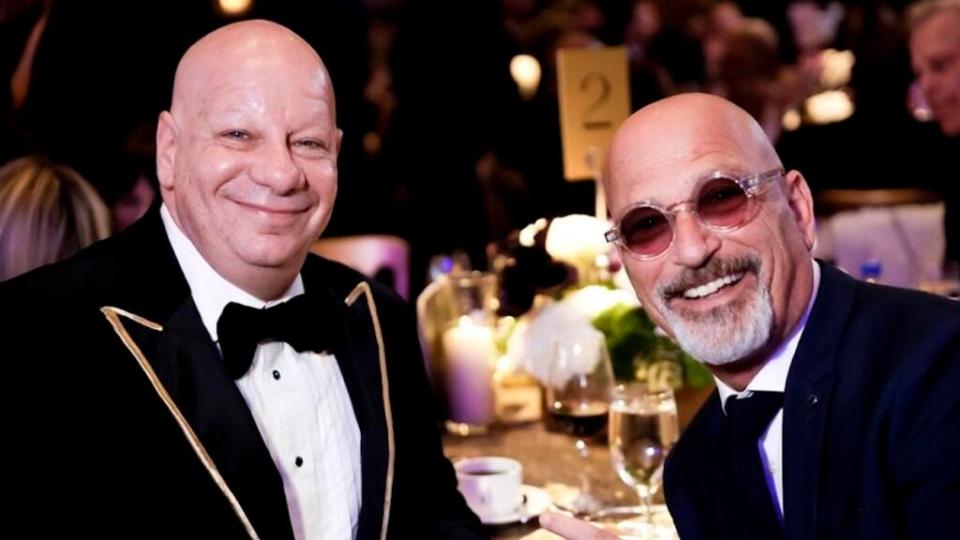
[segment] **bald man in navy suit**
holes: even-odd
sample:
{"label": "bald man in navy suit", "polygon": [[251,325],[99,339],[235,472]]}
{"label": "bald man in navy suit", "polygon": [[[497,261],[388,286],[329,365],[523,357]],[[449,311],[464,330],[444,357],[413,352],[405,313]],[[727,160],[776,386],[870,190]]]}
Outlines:
{"label": "bald man in navy suit", "polygon": [[[669,98],[639,110],[620,128],[611,147],[605,184],[608,207],[615,220],[607,239],[616,242],[633,285],[647,313],[713,373],[717,387],[666,458],[663,490],[669,509],[682,539],[922,539],[952,536],[960,504],[960,304],[931,295],[859,282],[810,256],[816,239],[811,194],[802,173],[785,169],[760,127],[742,110],[719,97],[689,93]],[[564,516],[547,515],[544,525],[569,538],[608,538],[607,534]]]}

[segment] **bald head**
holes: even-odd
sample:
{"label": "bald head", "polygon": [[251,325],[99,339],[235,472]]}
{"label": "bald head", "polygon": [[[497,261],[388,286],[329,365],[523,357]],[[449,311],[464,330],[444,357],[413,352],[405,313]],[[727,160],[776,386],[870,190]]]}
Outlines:
{"label": "bald head", "polygon": [[[647,170],[654,166],[675,166],[681,163],[694,166],[702,162],[720,160],[719,165],[745,167],[756,171],[767,170],[781,166],[780,160],[759,124],[746,112],[727,100],[707,94],[682,94],[658,101],[639,110],[626,121],[616,134],[609,152],[607,182],[607,193],[610,198],[624,184],[623,180],[637,180],[631,173]],[[616,207],[610,206],[612,212],[616,215]]]}
{"label": "bald head", "polygon": [[254,20],[235,23],[220,28],[203,37],[187,50],[178,65],[175,77],[171,113],[179,120],[186,114],[196,113],[199,106],[203,106],[208,92],[222,87],[227,80],[250,71],[272,71],[295,70],[315,79],[316,89],[329,102],[330,110],[334,111],[334,96],[328,73],[321,59],[314,49],[298,35],[284,26],[266,20]]}

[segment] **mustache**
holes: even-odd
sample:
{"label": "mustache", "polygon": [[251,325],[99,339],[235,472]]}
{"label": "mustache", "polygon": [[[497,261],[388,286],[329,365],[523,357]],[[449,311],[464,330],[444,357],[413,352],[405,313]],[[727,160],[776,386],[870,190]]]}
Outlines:
{"label": "mustache", "polygon": [[751,272],[759,275],[761,262],[757,256],[753,255],[740,256],[720,259],[716,257],[700,268],[690,268],[685,270],[669,283],[658,286],[657,291],[659,297],[666,301],[680,295],[686,290],[715,280],[727,275]]}

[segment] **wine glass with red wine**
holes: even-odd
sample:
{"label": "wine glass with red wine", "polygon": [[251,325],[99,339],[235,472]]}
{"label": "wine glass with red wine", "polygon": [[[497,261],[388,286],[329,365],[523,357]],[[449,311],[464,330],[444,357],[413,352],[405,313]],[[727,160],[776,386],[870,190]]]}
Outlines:
{"label": "wine glass with red wine", "polygon": [[550,366],[546,391],[547,411],[556,427],[576,440],[575,446],[583,464],[580,468],[580,492],[571,509],[578,515],[588,515],[600,509],[590,490],[588,457],[589,453],[588,440],[602,434],[607,424],[613,378],[609,355],[603,335],[599,333],[594,337],[555,342],[551,348]]}

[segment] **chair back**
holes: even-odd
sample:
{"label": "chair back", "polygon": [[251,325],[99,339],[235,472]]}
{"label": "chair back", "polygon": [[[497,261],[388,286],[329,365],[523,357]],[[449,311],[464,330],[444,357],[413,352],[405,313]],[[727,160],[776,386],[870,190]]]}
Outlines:
{"label": "chair back", "polygon": [[322,238],[314,242],[311,248],[311,252],[329,259],[340,262],[360,272],[369,277],[374,278],[390,286],[402,297],[407,299],[409,295],[410,249],[409,245],[403,238],[387,235],[358,235],[340,237]]}

